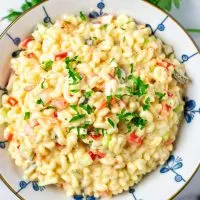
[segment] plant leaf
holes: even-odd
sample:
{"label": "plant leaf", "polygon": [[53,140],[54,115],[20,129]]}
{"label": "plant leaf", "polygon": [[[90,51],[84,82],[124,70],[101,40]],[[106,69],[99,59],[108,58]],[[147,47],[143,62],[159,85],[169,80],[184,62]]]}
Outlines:
{"label": "plant leaf", "polygon": [[8,15],[2,18],[3,20],[6,19],[9,21],[13,21],[22,14],[22,12],[14,10],[13,11],[12,9],[8,11]]}
{"label": "plant leaf", "polygon": [[180,0],[173,0],[174,4],[176,8],[180,8]]}

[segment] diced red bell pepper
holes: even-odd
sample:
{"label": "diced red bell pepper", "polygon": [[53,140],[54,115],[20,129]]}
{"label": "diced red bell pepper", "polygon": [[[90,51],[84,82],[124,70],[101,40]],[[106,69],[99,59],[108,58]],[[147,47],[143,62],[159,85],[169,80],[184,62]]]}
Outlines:
{"label": "diced red bell pepper", "polygon": [[11,133],[9,133],[8,137],[8,141],[12,141],[13,137],[13,134]]}
{"label": "diced red bell pepper", "polygon": [[93,134],[89,135],[92,139],[97,140],[101,138],[101,134]]}
{"label": "diced red bell pepper", "polygon": [[12,106],[15,106],[18,102],[15,98],[11,97],[9,97],[7,101],[8,104]]}
{"label": "diced red bell pepper", "polygon": [[97,154],[96,154],[99,159],[100,159],[105,157],[105,153],[104,153],[97,151]]}
{"label": "diced red bell pepper", "polygon": [[96,159],[97,155],[95,154],[91,151],[88,152],[88,153],[93,161]]}
{"label": "diced red bell pepper", "polygon": [[165,107],[168,112],[170,112],[172,108],[170,105],[166,104]]}
{"label": "diced red bell pepper", "polygon": [[171,99],[174,95],[174,94],[170,92],[167,92],[168,95]]}
{"label": "diced red bell pepper", "polygon": [[68,53],[67,52],[63,52],[63,53],[56,54],[55,57],[55,61],[63,59],[67,57],[68,55]]}
{"label": "diced red bell pepper", "polygon": [[31,36],[28,37],[21,42],[20,46],[23,48],[27,48],[29,42],[34,40],[35,39]]}
{"label": "diced red bell pepper", "polygon": [[28,53],[27,56],[27,58],[32,59],[30,58],[35,58],[37,56],[33,53]]}
{"label": "diced red bell pepper", "polygon": [[56,119],[58,116],[56,110],[53,114],[53,115]]}
{"label": "diced red bell pepper", "polygon": [[142,144],[142,140],[141,137],[137,136],[135,133],[131,133],[128,137],[128,142],[131,143],[137,144],[140,145]]}

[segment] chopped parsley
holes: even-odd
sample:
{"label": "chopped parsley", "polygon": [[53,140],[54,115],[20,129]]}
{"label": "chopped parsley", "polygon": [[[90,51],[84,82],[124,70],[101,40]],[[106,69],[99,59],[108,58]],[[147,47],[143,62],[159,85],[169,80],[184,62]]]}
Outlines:
{"label": "chopped parsley", "polygon": [[86,117],[86,115],[84,114],[79,114],[75,115],[75,116],[71,118],[69,122],[72,122],[77,121]]}
{"label": "chopped parsley", "polygon": [[160,102],[161,100],[162,102],[162,98],[167,94],[163,93],[158,92],[154,93],[158,96]]}
{"label": "chopped parsley", "polygon": [[127,125],[127,131],[128,133],[131,132],[132,128],[131,124],[129,122]]}
{"label": "chopped parsley", "polygon": [[130,80],[132,84],[131,88],[129,85],[127,88],[128,91],[130,95],[135,96],[133,95],[141,96],[145,94],[146,94],[148,86],[148,84],[146,84],[139,78],[141,77],[134,77],[133,75],[129,75],[128,78],[128,80]]}
{"label": "chopped parsley", "polygon": [[45,79],[41,84],[41,89],[44,89],[46,87],[44,85],[45,81]]}
{"label": "chopped parsley", "polygon": [[[123,108],[121,112],[117,114],[117,116],[119,120],[119,121],[123,121],[127,122],[127,126],[131,121],[136,127],[140,127],[142,129],[144,128],[147,122],[147,121],[143,119],[139,116],[140,115],[136,113],[126,112],[125,109],[124,110]],[[131,126],[130,124],[129,127]]]}
{"label": "chopped parsley", "polygon": [[70,67],[70,65],[72,62],[76,62],[78,57],[79,56],[76,56],[72,58],[67,57],[65,60],[66,68],[67,70],[68,68],[68,73],[70,81],[70,84],[78,84],[82,79],[82,78],[78,72],[76,72],[74,68]]}
{"label": "chopped parsley", "polygon": [[134,64],[132,63],[130,64],[131,70],[131,75],[133,72],[134,68]]}
{"label": "chopped parsley", "polygon": [[81,11],[80,12],[80,18],[84,21],[88,20],[87,19],[86,15]]}
{"label": "chopped parsley", "polygon": [[111,109],[111,104],[112,96],[111,95],[106,97],[107,101],[108,108]]}
{"label": "chopped parsley", "polygon": [[145,104],[143,106],[143,110],[148,110],[150,106],[150,98],[149,97],[145,100]]}
{"label": "chopped parsley", "polygon": [[53,61],[51,60],[46,60],[48,61],[43,61],[42,64],[42,66],[41,66],[43,70],[47,71],[51,70],[53,65]]}
{"label": "chopped parsley", "polygon": [[79,106],[84,110],[88,113],[86,114],[90,114],[94,112],[94,108],[89,105],[85,104],[80,104]]}
{"label": "chopped parsley", "polygon": [[70,105],[70,106],[75,112],[79,113],[78,110],[78,106],[76,105]]}
{"label": "chopped parsley", "polygon": [[84,97],[88,98],[91,97],[91,96],[93,92],[91,89],[90,91],[88,91],[83,94],[84,96]]}
{"label": "chopped parsley", "polygon": [[113,59],[109,62],[111,63],[115,61],[115,58],[111,58]]}
{"label": "chopped parsley", "polygon": [[40,104],[44,106],[44,103],[42,99],[41,98],[37,100],[36,103],[36,104]]}
{"label": "chopped parsley", "polygon": [[94,40],[97,40],[97,37],[93,37]]}
{"label": "chopped parsley", "polygon": [[102,136],[108,135],[107,134],[107,130],[106,129],[96,128],[95,130],[96,134],[102,134]]}
{"label": "chopped parsley", "polygon": [[107,120],[112,127],[114,128],[115,127],[115,123],[109,118],[107,118]]}
{"label": "chopped parsley", "polygon": [[140,127],[140,129],[142,129],[146,126],[147,122],[148,121],[143,119],[138,115],[135,117],[134,117],[132,121],[133,123],[136,127]]}
{"label": "chopped parsley", "polygon": [[78,93],[80,91],[75,89],[74,90],[70,90],[70,92],[74,93]]}
{"label": "chopped parsley", "polygon": [[116,67],[115,70],[115,74],[119,80],[120,79],[122,78],[122,71],[120,67]]}
{"label": "chopped parsley", "polygon": [[24,119],[24,120],[28,120],[30,117],[30,112],[25,112]]}
{"label": "chopped parsley", "polygon": [[106,30],[108,26],[108,24],[105,24],[101,27],[105,30]]}

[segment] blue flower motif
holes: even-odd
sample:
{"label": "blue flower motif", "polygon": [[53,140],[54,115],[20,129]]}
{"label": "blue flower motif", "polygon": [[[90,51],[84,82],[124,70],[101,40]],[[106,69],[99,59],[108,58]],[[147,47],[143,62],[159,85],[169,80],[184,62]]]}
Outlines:
{"label": "blue flower motif", "polygon": [[53,24],[50,17],[47,12],[44,6],[43,5],[43,10],[46,16],[45,17],[43,21],[45,22],[43,23],[47,23],[45,24],[49,23]]}
{"label": "blue flower motif", "polygon": [[95,19],[100,16],[98,12],[94,11],[93,11],[89,13],[89,18],[94,19]]}
{"label": "blue flower motif", "polygon": [[0,141],[0,147],[1,149],[5,149],[6,145],[6,141]]}
{"label": "blue flower motif", "polygon": [[10,34],[6,33],[7,36],[11,39],[13,43],[17,46],[20,44],[21,40],[19,37],[13,38]]}
{"label": "blue flower motif", "polygon": [[187,123],[191,123],[191,122],[193,119],[196,113],[199,113],[200,115],[200,107],[199,109],[195,109],[196,105],[196,102],[193,100],[189,100],[186,96],[184,99],[186,103],[185,102],[184,112],[184,116]]}
{"label": "blue flower motif", "polygon": [[132,187],[129,188],[129,193],[131,193],[133,197],[134,200],[140,200],[136,197],[135,193],[135,189]]}
{"label": "blue flower motif", "polygon": [[74,195],[74,200],[82,200],[84,198],[83,195]]}
{"label": "blue flower motif", "polygon": [[164,31],[165,27],[163,24],[159,24],[158,26],[158,30],[163,31]]}
{"label": "blue flower motif", "polygon": [[99,9],[99,13],[96,11],[94,11],[90,12],[88,16],[89,16],[89,18],[95,19],[96,18],[102,15],[103,15],[103,10],[105,7],[105,2],[104,4],[103,0],[100,0],[102,1],[97,4],[97,8]]}
{"label": "blue flower motif", "polygon": [[160,173],[166,173],[170,171],[174,173],[175,175],[175,177],[174,178],[176,182],[179,182],[184,181],[185,183],[185,180],[181,175],[176,172],[176,170],[177,170],[183,167],[182,159],[179,157],[176,158],[176,160],[174,155],[171,155],[165,164],[165,166],[164,164],[160,170]]}
{"label": "blue flower motif", "polygon": [[20,181],[19,184],[20,189],[15,193],[18,193],[22,190],[26,188],[26,187],[32,183],[32,187],[34,190],[35,191],[42,191],[46,188],[42,186],[39,186],[37,182],[36,181],[32,181],[31,183],[31,181],[27,182],[23,181]]}
{"label": "blue flower motif", "polygon": [[101,9],[105,8],[105,4],[102,2],[104,1],[100,2],[97,4],[97,6],[100,10]]}
{"label": "blue flower motif", "polygon": [[183,54],[181,58],[182,58],[181,64],[182,63],[189,61],[188,60],[198,54],[198,52],[195,53],[189,56],[185,54]]}
{"label": "blue flower motif", "polygon": [[78,195],[74,195],[74,200],[84,200],[82,199],[89,200],[96,200],[98,199],[93,196],[88,196]]}

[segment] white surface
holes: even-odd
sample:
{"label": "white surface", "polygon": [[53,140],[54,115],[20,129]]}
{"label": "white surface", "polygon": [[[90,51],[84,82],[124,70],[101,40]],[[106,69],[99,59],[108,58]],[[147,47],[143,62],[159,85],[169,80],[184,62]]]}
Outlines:
{"label": "white surface", "polygon": [[[199,14],[200,6],[200,1],[198,0],[182,0],[181,9],[179,10],[175,10],[175,8],[172,12],[173,16],[185,27],[190,28],[200,28],[200,19],[199,21],[200,13]],[[198,173],[193,179],[186,189],[177,197],[177,200],[188,199],[188,200],[191,198],[183,198],[186,196],[190,196],[190,194],[193,194],[200,195],[200,172],[198,172]],[[4,1],[0,6],[0,17],[5,15],[6,14],[6,10],[10,8],[16,8],[20,6],[22,1],[24,0],[6,0],[6,2]],[[13,193],[0,181],[0,200],[15,200],[17,199]],[[200,46],[200,34],[192,34],[193,38],[195,39],[198,44],[199,48]],[[7,21],[2,21],[0,27],[0,33],[7,25]]]}

